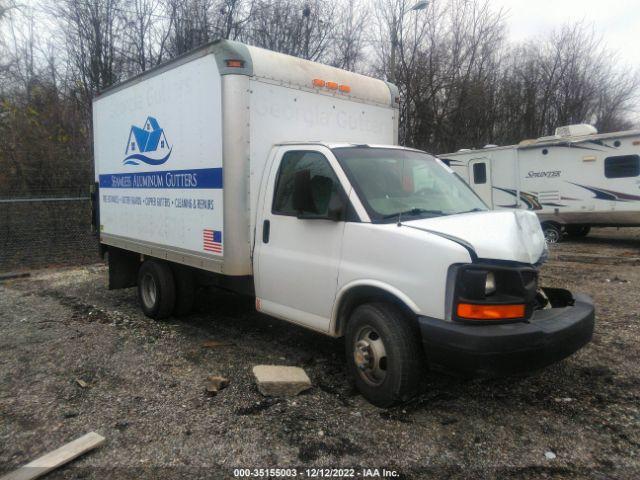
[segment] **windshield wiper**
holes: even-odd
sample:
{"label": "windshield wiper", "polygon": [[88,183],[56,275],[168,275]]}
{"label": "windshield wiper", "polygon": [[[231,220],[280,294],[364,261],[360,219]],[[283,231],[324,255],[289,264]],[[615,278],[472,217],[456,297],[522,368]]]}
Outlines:
{"label": "windshield wiper", "polygon": [[487,211],[486,209],[475,208],[466,211],[456,212],[456,214],[460,214],[476,212]]}
{"label": "windshield wiper", "polygon": [[382,219],[386,219],[404,216],[406,215],[413,216],[424,214],[444,215],[444,212],[437,210],[431,210],[419,208],[413,208],[408,210],[382,216]]}

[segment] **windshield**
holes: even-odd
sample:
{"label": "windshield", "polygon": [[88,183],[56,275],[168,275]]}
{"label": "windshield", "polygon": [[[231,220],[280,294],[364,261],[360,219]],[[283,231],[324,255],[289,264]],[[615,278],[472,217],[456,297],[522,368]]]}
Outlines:
{"label": "windshield", "polygon": [[489,209],[462,179],[430,155],[420,152],[405,150],[362,147],[333,148],[333,152],[345,171],[373,221],[397,221],[399,215],[406,219],[413,219],[477,211],[483,211]]}

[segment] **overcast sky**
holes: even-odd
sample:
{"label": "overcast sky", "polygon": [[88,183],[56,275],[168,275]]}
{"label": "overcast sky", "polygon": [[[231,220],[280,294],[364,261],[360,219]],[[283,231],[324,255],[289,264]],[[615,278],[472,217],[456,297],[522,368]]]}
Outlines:
{"label": "overcast sky", "polygon": [[640,0],[491,0],[497,8],[503,7],[507,13],[507,24],[509,28],[510,36],[513,40],[521,40],[541,35],[568,22],[584,21],[593,25],[610,49],[618,54],[621,61],[629,65],[640,67]]}

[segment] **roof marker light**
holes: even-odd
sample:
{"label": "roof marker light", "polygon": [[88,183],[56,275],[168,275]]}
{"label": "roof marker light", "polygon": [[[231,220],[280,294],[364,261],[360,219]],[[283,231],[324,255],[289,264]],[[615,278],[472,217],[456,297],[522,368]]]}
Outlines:
{"label": "roof marker light", "polygon": [[313,86],[316,87],[320,88],[324,87],[326,82],[324,80],[318,79],[313,79]]}
{"label": "roof marker light", "polygon": [[351,89],[351,87],[347,85],[340,85],[339,88],[340,92],[345,93],[350,93]]}
{"label": "roof marker light", "polygon": [[227,67],[232,68],[241,68],[245,65],[243,60],[233,59],[227,59],[225,62]]}
{"label": "roof marker light", "polygon": [[330,82],[326,82],[326,84],[327,88],[333,90],[337,90],[338,88],[338,83],[328,81]]}

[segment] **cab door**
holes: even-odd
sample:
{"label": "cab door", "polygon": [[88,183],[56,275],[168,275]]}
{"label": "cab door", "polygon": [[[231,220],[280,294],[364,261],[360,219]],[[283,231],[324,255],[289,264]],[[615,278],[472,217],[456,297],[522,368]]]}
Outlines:
{"label": "cab door", "polygon": [[[257,309],[262,312],[324,332],[328,332],[331,313],[336,293],[345,221],[324,218],[336,196],[344,198],[344,188],[335,171],[346,180],[330,150],[323,147],[292,146],[278,148],[266,183],[263,187],[261,215],[257,222],[254,256],[254,275]],[[294,189],[297,177],[302,173],[306,174],[315,211],[313,218],[299,218],[301,213],[294,208]]]}
{"label": "cab door", "polygon": [[469,182],[472,188],[489,207],[493,208],[492,194],[491,165],[490,159],[486,158],[480,158],[478,159],[474,159],[469,162]]}

